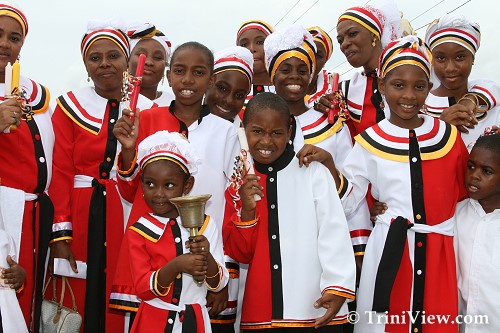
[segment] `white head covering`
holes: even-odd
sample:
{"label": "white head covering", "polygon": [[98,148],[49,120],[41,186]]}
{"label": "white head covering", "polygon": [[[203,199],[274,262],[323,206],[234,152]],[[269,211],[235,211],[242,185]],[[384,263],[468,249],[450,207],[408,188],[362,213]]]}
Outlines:
{"label": "white head covering", "polygon": [[480,28],[478,24],[470,21],[463,15],[455,13],[451,13],[445,15],[431,23],[428,27],[425,38],[426,43],[432,51],[438,45],[449,42],[458,44],[469,50],[474,56],[480,45]]}
{"label": "white head covering", "polygon": [[291,27],[274,32],[265,39],[264,46],[266,67],[270,77],[271,83],[272,83],[277,69],[282,62],[287,59],[295,56],[305,62],[308,67],[310,74],[314,73],[316,65],[316,56],[315,58],[316,46],[312,36],[302,25],[292,25]]}
{"label": "white head covering", "polygon": [[250,86],[253,79],[253,65],[254,61],[252,53],[246,48],[238,46],[233,46],[235,47],[230,47],[217,52],[214,56],[215,61],[214,64],[214,74],[230,70],[238,71],[245,75],[248,78]]}
{"label": "white head covering", "polygon": [[165,49],[167,62],[170,57],[171,53],[171,43],[169,39],[159,30],[153,24],[149,23],[143,23],[141,24],[137,23],[130,26],[127,31],[127,34],[130,39],[130,46],[131,52],[140,41],[140,40],[148,38],[152,39],[158,42]]}
{"label": "white head covering", "polygon": [[197,172],[197,165],[201,163],[194,151],[191,143],[182,134],[175,132],[159,131],[147,137],[139,144],[137,162],[142,170],[150,163],[159,160],[168,160],[178,165],[186,174],[193,174]]}
{"label": "white head covering", "polygon": [[112,19],[108,20],[89,20],[87,27],[87,31],[84,35],[81,42],[81,53],[84,59],[88,50],[94,42],[100,39],[107,39],[112,41],[117,44],[128,59],[130,55],[130,46],[129,39],[126,34],[126,26],[123,20],[117,19]]}

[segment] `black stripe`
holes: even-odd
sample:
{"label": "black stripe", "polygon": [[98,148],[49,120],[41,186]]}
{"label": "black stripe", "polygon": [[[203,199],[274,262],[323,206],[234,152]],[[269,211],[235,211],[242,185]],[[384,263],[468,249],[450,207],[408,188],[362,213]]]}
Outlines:
{"label": "black stripe", "polygon": [[[214,317],[211,317],[211,320],[224,320],[229,322],[230,321],[234,321],[236,318],[236,313],[227,315],[219,314]],[[212,326],[214,325],[212,322]]]}
{"label": "black stripe", "polygon": [[[135,302],[122,300],[110,298],[109,303],[114,305],[127,307],[129,308],[133,308],[137,311],[140,305],[140,302]],[[126,310],[129,311],[133,311],[131,310]]]}
{"label": "black stripe", "polygon": [[474,51],[478,51],[477,50],[475,46],[470,40],[464,37],[455,34],[451,34],[451,33],[449,34],[444,34],[438,37],[434,42],[439,40],[443,38],[447,38],[451,37],[452,38],[456,38],[461,40],[465,42],[466,44],[471,46],[474,50]]}
{"label": "black stripe", "polygon": [[37,181],[37,188],[33,189],[33,193],[40,194],[44,192],[47,184],[48,175],[47,162],[41,137],[39,129],[33,116],[30,120],[29,118],[26,122],[29,128],[34,147],[36,163],[37,163],[37,174],[38,172]]}
{"label": "black stripe", "polygon": [[420,152],[423,153],[431,153],[437,151],[438,151],[444,148],[451,138],[450,136],[451,136],[452,129],[451,125],[445,122],[443,122],[444,126],[446,126],[445,128],[445,132],[443,136],[439,142],[433,145],[429,146],[425,146],[420,148]]}
{"label": "black stripe", "polygon": [[[415,320],[412,324],[412,332],[422,332],[422,315],[424,300],[425,274],[426,258],[426,234],[415,232],[415,241],[413,269],[413,300],[412,309]],[[426,224],[426,217],[424,201],[424,195],[422,169],[422,164],[417,136],[414,130],[410,130],[409,147],[411,185],[411,190],[414,224]],[[417,246],[420,242],[423,246]]]}
{"label": "black stripe", "polygon": [[186,304],[185,307],[184,315],[184,319],[182,325],[182,333],[196,333],[197,331],[197,321],[196,314],[192,305],[190,304]]}
{"label": "black stripe", "polygon": [[[334,123],[330,124],[329,123],[324,127],[321,129],[315,132],[305,135],[304,134],[304,138],[305,140],[316,137],[324,133],[329,130],[329,129],[335,125],[336,121]],[[339,118],[337,117],[336,117],[334,118]]]}
{"label": "black stripe", "polygon": [[376,141],[365,131],[361,133],[360,132],[360,136],[367,141],[367,143],[377,149],[382,151],[393,155],[404,156],[408,156],[408,150],[402,149],[397,149],[385,146],[381,144]]}
{"label": "black stripe", "polygon": [[[40,100],[36,105],[32,106],[31,106],[33,111],[36,111],[42,109],[45,104],[47,97],[47,88],[40,84],[39,85],[41,93],[41,97]],[[32,84],[36,85],[38,84],[32,81]]]}
{"label": "black stripe", "polygon": [[222,66],[220,67],[215,71],[216,73],[221,72],[225,70],[233,70],[235,69],[242,70],[251,81],[251,74],[247,71],[241,67],[240,66],[232,65],[225,65],[227,66]]}
{"label": "black stripe", "polygon": [[378,89],[378,77],[374,76],[374,77],[369,76],[367,79],[368,81],[371,77],[372,79],[372,89],[373,93],[370,98],[371,101],[376,110],[376,121],[377,123],[385,119],[385,112],[384,112],[382,96]]}
{"label": "black stripe", "polygon": [[160,235],[155,233],[150,229],[141,223],[140,222],[136,222],[131,226],[143,232],[152,238],[153,238],[156,240],[157,240],[162,236]]}
{"label": "black stripe", "polygon": [[349,184],[348,180],[344,175],[343,177],[344,183],[342,188],[340,189],[340,193],[338,193],[339,197],[342,198],[346,193],[348,188],[348,184]]}
{"label": "black stripe", "polygon": [[104,156],[102,161],[99,166],[99,175],[100,179],[109,179],[109,175],[115,163],[115,159],[117,150],[117,140],[113,133],[114,126],[118,119],[119,113],[120,102],[114,99],[110,99],[107,103],[109,108],[108,115],[108,132]]}
{"label": "black stripe", "polygon": [[348,16],[352,16],[357,18],[362,21],[376,31],[381,35],[380,28],[376,25],[375,25],[369,21],[364,17],[354,12],[350,12],[350,11],[346,13]]}
{"label": "black stripe", "polygon": [[99,128],[90,124],[86,122],[79,116],[75,113],[75,112],[69,105],[66,101],[62,95],[58,99],[59,102],[67,112],[69,112],[72,117],[73,115],[74,120],[84,127],[92,131],[97,133],[99,132]]}
{"label": "black stripe", "polygon": [[353,247],[354,253],[358,253],[365,252],[366,246],[366,244],[359,244],[357,245],[353,245]]}
{"label": "black stripe", "polygon": [[143,37],[144,36],[148,35],[156,30],[156,28],[157,27],[153,26],[149,28],[139,32],[135,31],[130,37],[130,39],[139,39]]}
{"label": "black stripe", "polygon": [[403,56],[402,56],[395,58],[394,58],[387,63],[387,64],[383,67],[388,68],[394,64],[399,62],[408,60],[413,61],[415,61],[421,64],[427,70],[427,74],[430,74],[430,69],[428,64],[426,63],[421,59],[415,56],[407,55]]}
{"label": "black stripe", "polygon": [[239,272],[240,271],[240,267],[238,263],[230,262],[225,262],[225,266],[228,270],[229,269],[235,270]]}
{"label": "black stripe", "polygon": [[56,239],[64,237],[72,237],[72,230],[60,230],[58,231],[52,232],[51,236],[51,240],[54,239]]}
{"label": "black stripe", "polygon": [[[306,56],[309,62],[309,63],[313,65],[315,62],[306,51],[301,48],[293,48],[295,49],[291,49],[283,50],[279,52],[275,55],[271,61],[269,68],[269,73],[271,73],[275,65],[277,59],[283,54],[287,52],[294,51],[301,53]],[[313,50],[315,49],[311,47],[312,51]],[[306,42],[309,46],[310,46],[310,44]]]}

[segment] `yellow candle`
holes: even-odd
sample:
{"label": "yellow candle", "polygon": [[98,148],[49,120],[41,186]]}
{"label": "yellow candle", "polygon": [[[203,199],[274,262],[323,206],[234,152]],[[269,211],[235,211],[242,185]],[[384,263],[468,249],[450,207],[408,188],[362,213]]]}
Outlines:
{"label": "yellow candle", "polygon": [[12,66],[12,84],[11,86],[12,90],[19,87],[20,75],[20,65],[18,61],[16,61]]}

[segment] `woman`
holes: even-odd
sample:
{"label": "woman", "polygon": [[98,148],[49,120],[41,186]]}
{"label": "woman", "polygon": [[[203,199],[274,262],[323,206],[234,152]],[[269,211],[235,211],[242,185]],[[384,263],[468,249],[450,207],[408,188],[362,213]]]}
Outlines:
{"label": "woman", "polygon": [[[350,124],[352,138],[386,117],[381,96],[378,90],[378,79],[376,71],[379,58],[384,46],[400,36],[400,15],[395,3],[388,0],[384,5],[375,6],[369,5],[349,8],[339,17],[337,25],[337,40],[343,53],[350,65],[356,68],[362,67],[364,71],[355,73],[350,80],[342,81],[341,88],[347,101],[349,113],[352,120]],[[316,105],[316,109],[326,113],[333,105],[327,95],[321,102]]]}
{"label": "woman", "polygon": [[[76,272],[75,259],[86,262],[87,268],[86,279],[69,279],[74,290],[79,312],[84,316],[84,332],[123,332],[123,315],[109,311],[106,306],[117,256],[122,238],[127,210],[122,204],[116,188],[116,176],[115,159],[120,147],[112,132],[114,125],[127,105],[120,101],[121,97],[123,73],[127,71],[129,55],[129,38],[115,22],[94,22],[89,22],[88,29],[81,42],[81,52],[88,75],[94,81],[94,87],[87,87],[69,92],[57,98],[57,106],[53,117],[53,121],[57,143],[54,148],[54,180],[49,190],[53,197],[55,209],[53,244],[54,256],[69,259]],[[139,95],[138,109],[150,108],[154,103]],[[71,241],[72,254],[68,251],[66,241]]]}
{"label": "woman", "polygon": [[425,39],[431,50],[433,56],[432,63],[433,71],[438,80],[436,87],[428,96],[424,110],[428,113],[454,125],[461,131],[462,138],[470,150],[475,141],[483,132],[485,128],[500,124],[500,114],[496,102],[500,97],[500,87],[490,80],[473,80],[469,79],[476,53],[480,45],[480,30],[479,25],[456,13],[450,13],[431,23],[428,28]]}
{"label": "woman", "polygon": [[[26,271],[26,283],[18,291],[19,302],[28,327],[38,328],[41,302],[45,259],[50,238],[53,212],[53,206],[45,192],[50,182],[52,165],[52,156],[54,141],[54,134],[51,122],[52,111],[49,106],[50,95],[47,88],[27,78],[20,76],[20,91],[25,93],[25,98],[0,97],[0,158],[2,162],[0,169],[1,186],[0,191],[2,198],[0,202],[0,213],[8,232],[14,240],[19,263]],[[9,61],[12,65],[18,58],[28,32],[28,23],[25,15],[19,8],[0,3],[0,50],[5,56],[0,57],[0,82],[5,83],[5,67]],[[6,95],[10,95],[10,88],[6,88]]]}
{"label": "woman", "polygon": [[171,51],[171,43],[163,33],[150,23],[132,26],[128,29],[127,34],[130,38],[131,52],[129,70],[130,74],[135,74],[140,53],[146,55],[146,61],[144,67],[144,73],[142,79],[140,93],[154,102],[158,106],[169,106],[174,97],[172,93],[165,91],[158,91],[159,84],[164,80],[166,73],[166,68],[169,62]]}

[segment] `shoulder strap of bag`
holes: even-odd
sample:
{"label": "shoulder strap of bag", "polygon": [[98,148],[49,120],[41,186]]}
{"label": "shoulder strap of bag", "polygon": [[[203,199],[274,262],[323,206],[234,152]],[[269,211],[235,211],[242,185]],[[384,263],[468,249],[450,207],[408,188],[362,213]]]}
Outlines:
{"label": "shoulder strap of bag", "polygon": [[69,282],[67,278],[63,276],[62,278],[63,280],[63,284],[62,282],[63,287],[62,292],[61,303],[62,305],[64,295],[65,287],[65,285],[67,285],[72,301],[72,305],[73,303],[72,309],[77,312],[77,308],[74,294]]}

